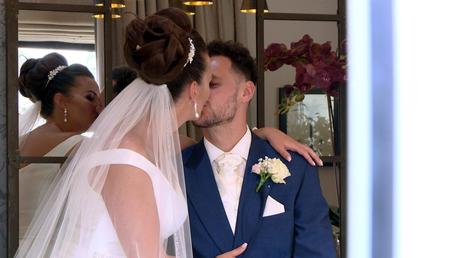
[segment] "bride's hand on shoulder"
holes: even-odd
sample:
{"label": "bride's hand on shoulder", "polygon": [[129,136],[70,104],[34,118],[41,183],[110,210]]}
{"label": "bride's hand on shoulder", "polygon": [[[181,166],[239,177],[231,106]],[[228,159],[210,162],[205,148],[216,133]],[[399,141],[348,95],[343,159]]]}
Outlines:
{"label": "bride's hand on shoulder", "polygon": [[306,145],[299,142],[295,140],[291,137],[279,130],[275,128],[266,127],[261,129],[254,128],[252,131],[258,136],[263,139],[267,140],[274,149],[284,158],[289,161],[292,159],[288,151],[293,151],[298,153],[306,159],[310,165],[314,166],[318,165],[322,167],[323,163],[319,157],[313,150]]}
{"label": "bride's hand on shoulder", "polygon": [[236,257],[240,255],[245,251],[247,247],[247,243],[245,243],[240,246],[236,248],[231,251],[227,252],[216,257],[217,258],[232,258]]}

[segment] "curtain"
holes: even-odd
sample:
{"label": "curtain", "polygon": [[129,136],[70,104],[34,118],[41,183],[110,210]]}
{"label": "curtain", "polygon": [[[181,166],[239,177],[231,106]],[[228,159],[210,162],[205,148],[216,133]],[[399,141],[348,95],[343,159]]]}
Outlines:
{"label": "curtain", "polygon": [[126,8],[123,9],[121,18],[114,20],[114,24],[112,34],[112,39],[113,67],[124,65],[126,65],[123,54],[123,47],[125,36],[125,29],[129,22],[135,18],[136,16],[140,18],[144,18],[144,17],[154,13],[159,10],[169,7],[168,0],[126,0]]}
{"label": "curtain", "polygon": [[[94,44],[95,40],[94,23],[90,13],[80,13],[58,12],[45,11],[25,10],[20,10],[18,17],[18,37],[19,41],[32,42],[49,41],[53,41],[80,44]],[[28,2],[44,4],[78,4],[85,5],[92,4],[93,0],[64,0],[28,0],[19,2]]]}
{"label": "curtain", "polygon": [[90,14],[84,13],[45,12],[43,11],[20,10],[18,18],[18,37],[19,41],[29,41],[33,42],[42,41],[54,41],[81,44],[95,44],[95,36],[93,19]]}
{"label": "curtain", "polygon": [[[113,19],[112,34],[112,40],[105,44],[111,44],[112,50],[112,67],[125,66],[126,64],[125,59],[124,61],[123,47],[125,36],[125,29],[129,22],[136,17],[144,18],[147,15],[153,14],[158,10],[163,9],[168,7],[168,0],[125,0],[126,7],[121,9],[121,18]],[[96,49],[98,73],[97,77],[101,85],[103,85],[105,72],[104,71],[104,29],[103,31],[104,24],[102,19],[96,21]]]}
{"label": "curtain", "polygon": [[225,41],[230,40],[238,41],[244,45],[248,45],[247,38],[247,29],[246,17],[247,15],[240,12],[241,0],[215,0],[212,6],[198,7],[196,15],[194,19],[195,23],[195,27],[197,30],[204,38],[208,42],[216,39]]}

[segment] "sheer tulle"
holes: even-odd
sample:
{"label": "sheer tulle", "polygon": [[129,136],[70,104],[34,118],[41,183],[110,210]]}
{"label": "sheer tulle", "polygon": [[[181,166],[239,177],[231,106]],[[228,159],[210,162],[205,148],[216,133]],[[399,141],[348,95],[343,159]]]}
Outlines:
{"label": "sheer tulle", "polygon": [[19,126],[18,130],[19,136],[19,144],[20,148],[22,148],[24,144],[28,134],[30,132],[37,127],[45,123],[46,121],[40,115],[41,106],[41,102],[37,101],[31,106],[22,114],[19,115]]}
{"label": "sheer tulle", "polygon": [[178,257],[192,257],[190,233],[187,215],[184,178],[174,104],[166,86],[149,85],[138,78],[126,88],[101,114],[89,130],[93,136],[84,140],[79,148],[73,152],[62,168],[45,197],[17,252],[16,257],[163,257],[168,255]]}

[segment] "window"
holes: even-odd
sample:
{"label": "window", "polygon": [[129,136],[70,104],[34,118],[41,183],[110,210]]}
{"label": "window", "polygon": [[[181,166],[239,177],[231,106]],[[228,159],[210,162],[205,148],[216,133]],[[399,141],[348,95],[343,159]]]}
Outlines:
{"label": "window", "polygon": [[[95,77],[99,86],[100,84],[96,75],[96,52],[93,50],[60,49],[53,48],[22,47],[18,47],[18,76],[21,67],[26,60],[32,58],[40,58],[47,54],[52,52],[56,52],[61,54],[66,57],[69,64],[77,63],[82,64],[88,67],[88,68]],[[29,99],[24,97],[20,94],[18,94],[18,113],[23,114],[32,103]]]}

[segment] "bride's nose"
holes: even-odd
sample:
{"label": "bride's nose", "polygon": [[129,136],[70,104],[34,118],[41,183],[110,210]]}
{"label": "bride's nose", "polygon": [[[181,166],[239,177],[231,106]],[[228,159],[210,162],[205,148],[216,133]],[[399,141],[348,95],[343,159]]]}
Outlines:
{"label": "bride's nose", "polygon": [[102,100],[99,98],[99,100],[97,104],[96,105],[96,111],[99,115],[101,113],[104,108],[104,104]]}

